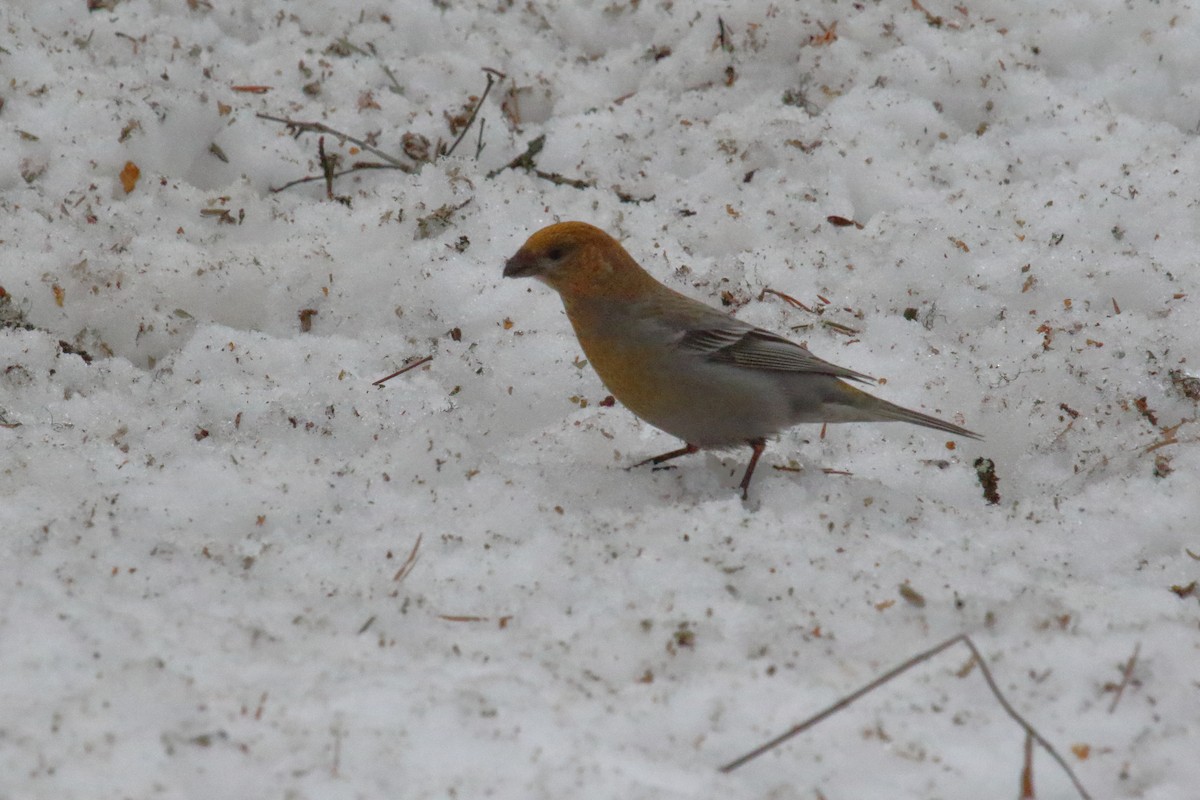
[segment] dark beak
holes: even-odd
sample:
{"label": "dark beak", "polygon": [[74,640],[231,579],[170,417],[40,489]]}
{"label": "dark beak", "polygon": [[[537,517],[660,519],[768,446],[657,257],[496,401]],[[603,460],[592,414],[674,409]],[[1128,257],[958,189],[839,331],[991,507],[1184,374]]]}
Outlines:
{"label": "dark beak", "polygon": [[530,257],[523,251],[519,251],[506,262],[503,272],[503,276],[507,278],[514,278],[527,277],[536,274],[536,260]]}

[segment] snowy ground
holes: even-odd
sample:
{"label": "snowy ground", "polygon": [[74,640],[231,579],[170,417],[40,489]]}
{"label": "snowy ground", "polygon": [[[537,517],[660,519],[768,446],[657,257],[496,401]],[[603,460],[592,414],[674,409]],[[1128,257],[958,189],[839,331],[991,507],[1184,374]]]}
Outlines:
{"label": "snowy ground", "polygon": [[[779,750],[726,776],[715,768],[944,637],[970,632],[1011,700],[1063,754],[1095,798],[1187,798],[1200,783],[1200,492],[1196,491],[1200,270],[1200,16],[1191,3],[891,2],[379,2],[139,0],[87,12],[85,0],[18,0],[0,9],[0,443],[0,798],[683,798],[1016,797],[1024,742],[960,647],[918,668]],[[794,429],[770,447],[747,505],[734,492],[747,454],[699,454],[655,474],[621,468],[678,443],[609,406],[551,291],[529,281],[501,281],[500,267],[532,231],[558,219],[584,219],[615,233],[650,271],[680,290],[807,342],[818,355],[883,379],[882,396],[964,424],[988,437],[949,449],[944,435],[902,425]],[[319,170],[316,135],[294,137],[256,113],[323,122],[393,154],[450,141],[486,82],[485,67],[504,72],[456,152],[416,171],[363,171],[338,179],[331,202],[321,181],[270,191]],[[1039,752],[1033,772],[1038,797],[1076,797],[1066,776]],[[1001,501],[988,504],[973,463],[993,459]],[[536,173],[504,167],[544,134]],[[326,135],[344,165],[374,157]],[[384,384],[371,383],[423,355],[433,360]]]}

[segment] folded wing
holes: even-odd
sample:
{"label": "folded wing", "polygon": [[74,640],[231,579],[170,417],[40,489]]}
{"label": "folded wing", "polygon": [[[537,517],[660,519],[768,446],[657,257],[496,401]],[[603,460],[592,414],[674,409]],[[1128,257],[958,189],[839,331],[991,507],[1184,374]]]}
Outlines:
{"label": "folded wing", "polygon": [[714,362],[726,363],[750,369],[822,374],[866,383],[875,381],[872,377],[833,364],[817,357],[803,347],[789,340],[765,330],[742,324],[731,318],[729,323],[721,326],[687,330],[678,338],[677,345],[682,349],[704,357]]}

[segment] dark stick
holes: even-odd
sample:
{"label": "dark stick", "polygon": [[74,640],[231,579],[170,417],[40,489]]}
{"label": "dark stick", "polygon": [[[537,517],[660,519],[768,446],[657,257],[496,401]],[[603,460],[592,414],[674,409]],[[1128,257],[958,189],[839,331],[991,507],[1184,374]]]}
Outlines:
{"label": "dark stick", "polygon": [[854,692],[775,738],[720,768],[721,772],[728,773],[787,741],[848,706],[914,666],[930,659],[958,643],[964,644],[971,652],[991,692],[1006,713],[1055,760],[1071,780],[1080,796],[1086,800],[1092,799],[1071,768],[1055,748],[1014,709],[1001,692],[982,655],[968,635],[959,634],[911,658]]}
{"label": "dark stick", "polygon": [[485,146],[483,140],[483,136],[486,118],[481,118],[478,130],[478,136],[474,157],[477,161]]}
{"label": "dark stick", "polygon": [[411,361],[400,369],[391,374],[373,382],[372,385],[377,386],[381,386],[387,381],[395,377],[433,360],[433,356],[430,355]]}
{"label": "dark stick", "polygon": [[324,136],[320,136],[318,140],[318,148],[319,162],[325,179],[327,195],[327,199],[334,199],[333,185],[336,171],[336,158],[328,156],[325,151],[324,144]]}
{"label": "dark stick", "polygon": [[451,155],[465,136],[473,123],[479,111],[491,90],[497,79],[502,79],[506,77],[505,74],[493,69],[484,67],[484,70],[487,76],[487,82],[484,92],[475,105],[467,122],[458,136],[451,146],[444,155],[449,156]]}
{"label": "dark stick", "polygon": [[[333,173],[333,177],[335,178],[358,171],[377,169],[396,169],[396,167],[390,164],[382,164],[366,162],[364,163],[360,162],[347,169]],[[278,187],[273,187],[269,189],[270,192],[277,193],[297,185],[315,181],[323,181],[327,180],[328,175],[322,174],[323,175],[308,176],[290,181]]]}
{"label": "dark stick", "polygon": [[1090,800],[1090,796],[1066,761],[1046,739],[1010,705],[999,689],[983,657],[969,636],[963,634],[951,641],[960,640],[970,649],[975,658],[988,686],[999,703],[1009,716],[1021,726],[1060,766],[1070,778],[1079,794],[1086,800]]}
{"label": "dark stick", "polygon": [[780,745],[848,706],[885,683],[914,666],[936,655],[954,645],[964,637],[960,635],[944,642],[931,649],[909,659],[870,683],[802,722],[791,729],[720,768],[721,772],[728,773]]}
{"label": "dark stick", "polygon": [[416,171],[414,166],[405,164],[394,157],[362,140],[344,133],[319,122],[304,122],[258,113],[256,117],[283,124],[293,132],[293,136],[298,136],[306,132],[326,133],[350,142],[386,161],[390,165],[405,172],[412,173]]}
{"label": "dark stick", "polygon": [[1116,690],[1113,700],[1108,710],[1110,714],[1114,713],[1116,708],[1120,701],[1124,691],[1130,680],[1140,651],[1140,642],[1135,645],[1134,650],[1124,667],[1122,673],[1122,679]]}

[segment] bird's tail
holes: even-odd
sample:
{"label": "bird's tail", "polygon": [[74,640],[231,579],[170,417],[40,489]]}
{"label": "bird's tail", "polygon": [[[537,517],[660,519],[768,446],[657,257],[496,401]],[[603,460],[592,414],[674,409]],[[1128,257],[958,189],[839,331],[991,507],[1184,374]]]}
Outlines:
{"label": "bird's tail", "polygon": [[982,440],[983,436],[960,426],[945,421],[932,416],[902,407],[876,398],[880,405],[874,410],[878,414],[882,421],[897,421],[906,422],[930,428],[971,439]]}
{"label": "bird's tail", "polygon": [[905,408],[874,396],[840,381],[833,398],[827,398],[827,410],[832,406],[838,406],[845,410],[841,418],[828,420],[849,422],[866,421],[900,421],[927,427],[970,439],[983,440],[983,436],[967,429],[926,414]]}

